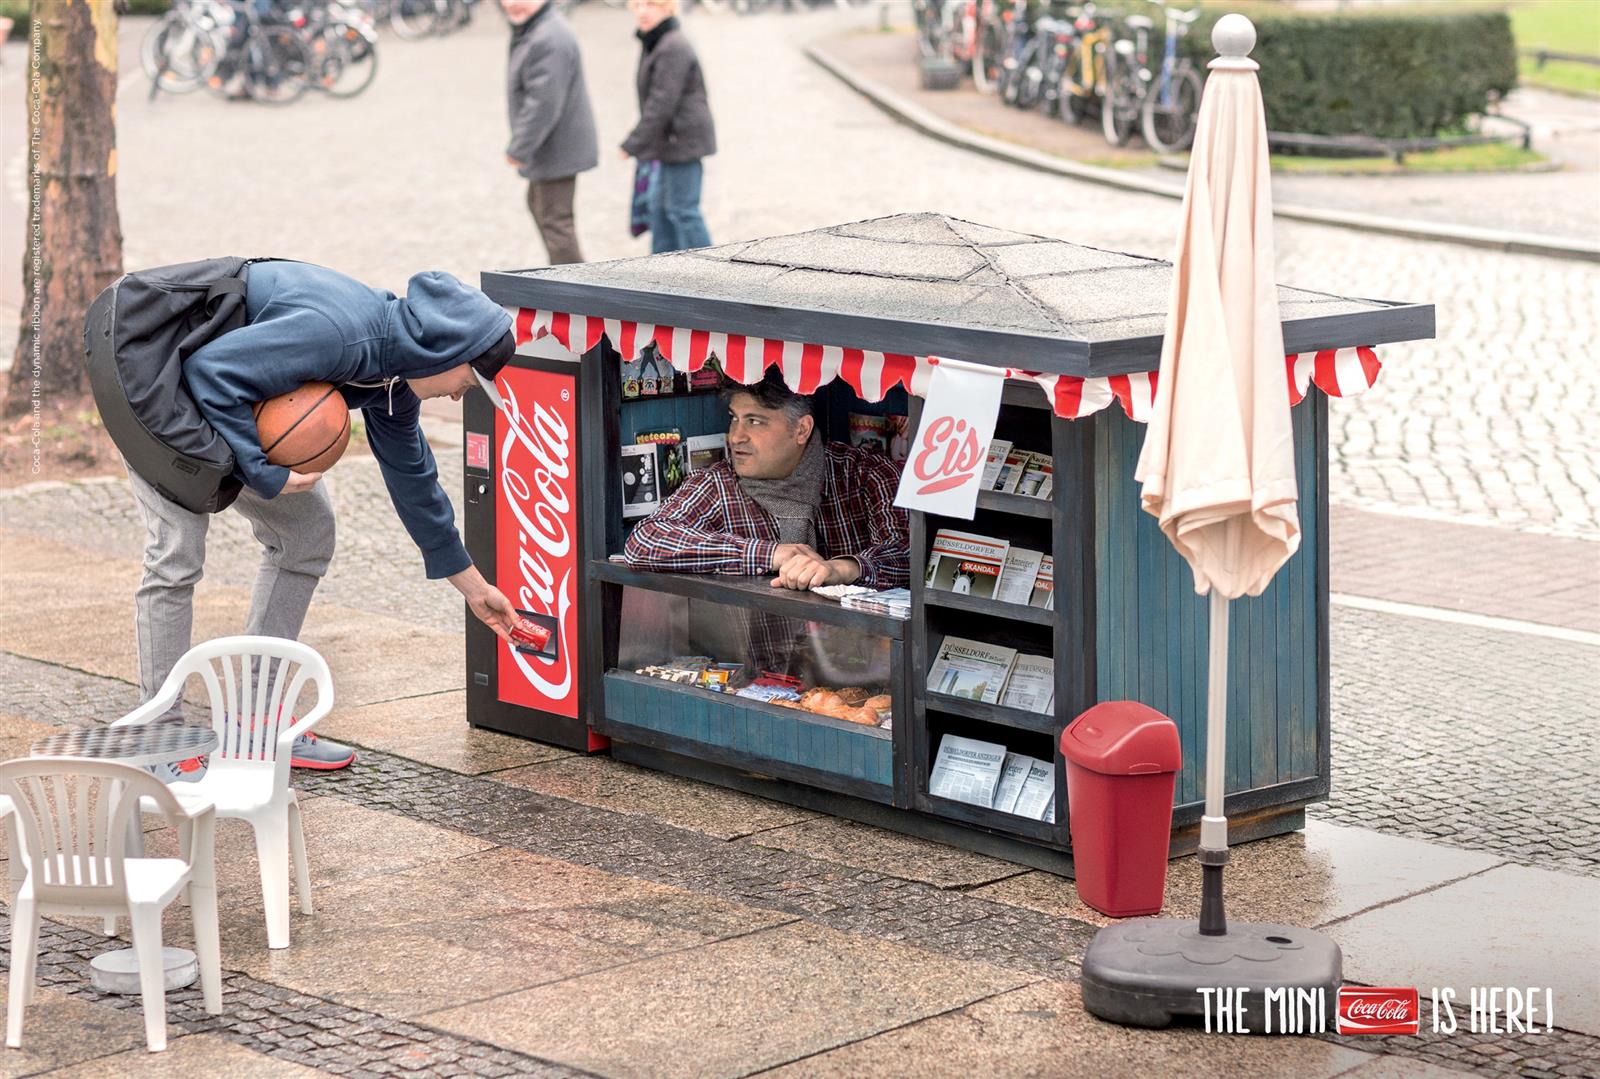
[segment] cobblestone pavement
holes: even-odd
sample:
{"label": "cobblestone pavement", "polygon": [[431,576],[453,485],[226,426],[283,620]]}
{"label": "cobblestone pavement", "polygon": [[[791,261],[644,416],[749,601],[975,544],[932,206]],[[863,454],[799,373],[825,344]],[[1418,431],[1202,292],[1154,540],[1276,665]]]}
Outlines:
{"label": "cobblestone pavement", "polygon": [[[634,815],[623,815],[474,776],[470,777],[368,749],[348,772],[299,776],[301,790],[430,823],[503,846],[623,876],[640,878],[782,914],[817,926],[909,944],[955,960],[979,961],[1043,978],[1073,981],[1094,927],[1069,917],[1057,917],[964,893],[749,843],[732,843]],[[578,1075],[546,1061],[314,998],[238,974],[228,974],[229,1009],[220,1017],[205,1016],[192,989],[171,996],[171,1023],[184,1033],[217,1032],[260,1052],[355,1077],[421,1069],[439,1075]],[[1362,1040],[1362,1048],[1486,1075],[1585,1075],[1600,1067],[1600,1038],[1566,1031],[1543,1035],[1422,1035]],[[132,690],[124,683],[0,653],[0,677],[13,686],[49,686],[49,692],[23,693],[9,708],[21,718],[58,725],[63,714],[115,714]],[[82,985],[82,962],[103,946],[103,937],[53,925],[45,932],[41,982],[112,1007],[137,1008],[137,998],[104,998]]]}
{"label": "cobblestone pavement", "polygon": [[[119,189],[128,266],[146,266],[227,250],[283,254],[331,265],[395,290],[419,267],[443,267],[471,279],[481,270],[542,263],[516,179],[502,161],[504,28],[485,17],[460,35],[421,43],[387,42],[375,87],[353,102],[308,98],[285,110],[232,105],[201,95],[147,101],[141,75],[125,75],[119,102]],[[1338,503],[1600,539],[1600,426],[1590,421],[1600,395],[1600,365],[1592,361],[1600,267],[1284,222],[1277,231],[1281,277],[1285,282],[1346,294],[1433,302],[1438,308],[1439,340],[1387,349],[1385,374],[1373,392],[1334,405],[1332,496]],[[731,241],[915,209],[935,210],[994,225],[1164,256],[1175,232],[1179,206],[1174,201],[1048,177],[934,142],[899,126],[803,58],[796,45],[877,18],[867,10],[746,19],[689,18],[707,72],[722,150],[708,162],[705,205],[713,239]],[[633,121],[633,43],[623,14],[589,3],[575,12],[604,146],[618,143]],[[609,148],[579,186],[580,234],[590,259],[617,257],[645,250],[624,232],[629,174]],[[122,39],[122,70],[133,73],[145,21],[129,19]],[[20,260],[0,251],[0,274],[15,275]],[[231,192],[227,200],[196,199],[201,190]],[[7,65],[0,77],[17,87],[16,67]]]}
{"label": "cobblestone pavement", "polygon": [[[1332,610],[1333,790],[1330,802],[1311,811],[1324,819],[1496,853],[1525,864],[1600,876],[1600,749],[1592,736],[1600,717],[1600,670],[1594,646],[1336,607]],[[339,550],[318,599],[456,633],[464,616],[457,595],[446,583],[423,579],[419,556],[393,513],[373,460],[358,456],[341,462],[328,479],[339,517]],[[86,548],[137,559],[144,535],[126,483],[95,482],[0,495],[0,527],[65,537]],[[226,513],[214,518],[206,565],[210,579],[244,587],[252,580],[259,551],[242,518]],[[438,453],[445,487],[455,498],[461,487],[461,453],[448,449]]]}

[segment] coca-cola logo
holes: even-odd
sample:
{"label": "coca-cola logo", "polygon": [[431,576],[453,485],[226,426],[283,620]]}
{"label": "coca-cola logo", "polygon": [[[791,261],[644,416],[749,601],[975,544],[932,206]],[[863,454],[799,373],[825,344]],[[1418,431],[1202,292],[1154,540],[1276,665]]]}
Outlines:
{"label": "coca-cola logo", "polygon": [[1385,988],[1341,987],[1338,998],[1338,1029],[1341,1034],[1416,1034],[1419,1028],[1420,1018],[1419,996],[1416,988]]}
{"label": "coca-cola logo", "polygon": [[939,417],[925,425],[919,448],[912,461],[913,474],[923,483],[917,490],[917,495],[926,495],[957,488],[970,481],[984,462],[984,452],[971,425],[966,420],[946,415]]}
{"label": "coca-cola logo", "polygon": [[[572,438],[565,419],[536,400],[526,414],[509,379],[500,380],[507,431],[500,448],[500,482],[503,506],[516,526],[516,567],[509,579],[502,561],[499,578],[503,592],[515,588],[514,606],[554,617],[560,627],[558,657],[530,656],[508,646],[507,653],[534,689],[555,701],[565,700],[573,688],[575,674],[574,633],[572,625],[575,538],[567,522],[571,520]],[[512,522],[501,522],[499,527],[504,530]]]}

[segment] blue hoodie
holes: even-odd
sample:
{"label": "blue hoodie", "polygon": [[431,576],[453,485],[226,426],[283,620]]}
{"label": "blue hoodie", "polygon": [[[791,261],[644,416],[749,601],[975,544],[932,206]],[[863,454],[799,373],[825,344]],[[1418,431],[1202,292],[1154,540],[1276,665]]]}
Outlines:
{"label": "blue hoodie", "polygon": [[288,469],[268,463],[259,443],[251,406],[315,380],[335,383],[349,407],[361,409],[369,443],[400,519],[421,551],[428,578],[448,577],[472,565],[455,527],[452,505],[438,482],[436,462],[419,426],[420,401],[404,380],[438,373],[479,357],[511,328],[510,316],[484,294],[444,272],[422,272],[411,277],[404,300],[332,270],[297,262],[271,261],[252,264],[247,273],[246,324],[201,347],[184,365],[185,380],[200,410],[236,455],[236,475],[261,497],[276,497],[288,479]]}

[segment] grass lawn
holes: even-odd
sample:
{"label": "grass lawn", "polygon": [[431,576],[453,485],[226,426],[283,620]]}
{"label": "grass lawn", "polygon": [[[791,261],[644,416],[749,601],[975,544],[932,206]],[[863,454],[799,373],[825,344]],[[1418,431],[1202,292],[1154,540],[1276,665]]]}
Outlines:
{"label": "grass lawn", "polygon": [[[1503,9],[1509,13],[1518,50],[1543,48],[1600,58],[1600,0],[1467,0],[1475,6]],[[1521,79],[1524,83],[1561,90],[1600,93],[1600,65],[1552,61],[1541,70],[1533,57],[1519,59]]]}
{"label": "grass lawn", "polygon": [[1286,173],[1365,175],[1509,171],[1548,162],[1545,156],[1513,144],[1486,144],[1407,154],[1399,166],[1389,157],[1339,158],[1273,155],[1270,162],[1274,171]]}

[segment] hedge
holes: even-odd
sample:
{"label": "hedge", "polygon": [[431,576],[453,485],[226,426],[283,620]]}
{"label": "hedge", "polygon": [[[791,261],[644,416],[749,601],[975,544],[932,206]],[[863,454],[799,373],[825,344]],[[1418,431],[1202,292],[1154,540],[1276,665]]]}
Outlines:
{"label": "hedge", "polygon": [[[30,0],[0,0],[0,16],[11,18],[15,24],[11,32],[11,40],[24,40],[27,36],[30,24]],[[120,8],[124,14],[145,15],[163,15],[171,8],[171,0],[121,0]]]}
{"label": "hedge", "polygon": [[[1517,82],[1517,55],[1508,15],[1494,11],[1384,12],[1322,16],[1285,14],[1251,8],[1259,42],[1250,55],[1262,65],[1259,76],[1270,131],[1323,135],[1363,135],[1384,138],[1430,137],[1460,128],[1469,117],[1484,113],[1495,98],[1509,92]],[[1190,30],[1183,47],[1202,69],[1215,55],[1210,42],[1211,26],[1225,12],[1209,8]]]}

